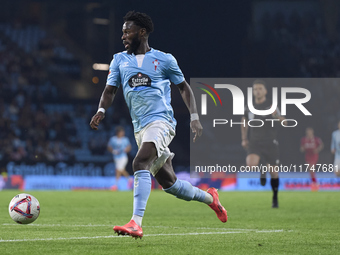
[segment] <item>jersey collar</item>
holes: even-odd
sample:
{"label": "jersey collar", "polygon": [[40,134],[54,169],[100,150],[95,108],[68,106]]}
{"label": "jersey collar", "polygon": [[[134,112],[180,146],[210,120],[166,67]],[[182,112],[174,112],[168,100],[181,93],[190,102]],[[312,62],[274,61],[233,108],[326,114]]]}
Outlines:
{"label": "jersey collar", "polygon": [[[143,55],[150,53],[154,51],[155,50],[151,47],[150,46],[150,51],[148,51]],[[135,56],[137,56],[133,53],[130,55]]]}

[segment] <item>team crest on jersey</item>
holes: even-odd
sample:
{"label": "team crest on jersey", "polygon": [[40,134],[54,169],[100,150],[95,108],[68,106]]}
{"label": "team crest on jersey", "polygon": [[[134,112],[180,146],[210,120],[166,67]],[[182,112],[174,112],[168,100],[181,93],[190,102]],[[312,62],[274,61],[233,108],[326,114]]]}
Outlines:
{"label": "team crest on jersey", "polygon": [[133,76],[129,79],[128,83],[131,88],[135,87],[144,86],[151,86],[151,80],[149,76],[145,74],[139,73],[138,74]]}
{"label": "team crest on jersey", "polygon": [[153,63],[155,67],[155,71],[156,71],[158,66],[160,63],[156,58],[152,63]]}

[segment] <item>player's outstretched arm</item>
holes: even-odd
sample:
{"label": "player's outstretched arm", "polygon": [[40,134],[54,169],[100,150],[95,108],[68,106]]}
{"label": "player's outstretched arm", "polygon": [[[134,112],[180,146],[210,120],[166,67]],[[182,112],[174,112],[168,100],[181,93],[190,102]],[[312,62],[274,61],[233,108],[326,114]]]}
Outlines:
{"label": "player's outstretched arm", "polygon": [[107,84],[101,96],[97,113],[92,117],[90,124],[91,128],[95,130],[98,130],[98,127],[100,123],[104,118],[106,109],[112,104],[113,100],[118,88],[114,86],[108,85]]}
{"label": "player's outstretched arm", "polygon": [[190,126],[192,131],[195,135],[193,139],[195,143],[196,139],[202,135],[203,128],[199,120],[198,116],[196,103],[193,92],[191,88],[188,83],[184,80],[183,82],[177,85],[179,89],[184,102],[186,105],[191,115],[191,121]]}

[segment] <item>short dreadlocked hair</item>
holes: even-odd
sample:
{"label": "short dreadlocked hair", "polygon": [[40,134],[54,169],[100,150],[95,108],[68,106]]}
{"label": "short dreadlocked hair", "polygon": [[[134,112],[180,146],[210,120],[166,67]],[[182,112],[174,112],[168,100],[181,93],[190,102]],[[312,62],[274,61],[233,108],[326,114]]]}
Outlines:
{"label": "short dreadlocked hair", "polygon": [[151,19],[147,14],[134,11],[129,11],[123,18],[125,22],[129,21],[133,21],[135,25],[139,26],[146,29],[147,34],[149,34],[154,31],[154,27],[153,23]]}

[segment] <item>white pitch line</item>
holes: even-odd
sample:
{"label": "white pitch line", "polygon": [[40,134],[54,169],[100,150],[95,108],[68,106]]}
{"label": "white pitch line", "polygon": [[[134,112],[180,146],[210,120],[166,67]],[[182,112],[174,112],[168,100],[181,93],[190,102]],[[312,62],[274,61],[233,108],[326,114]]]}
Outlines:
{"label": "white pitch line", "polygon": [[[121,236],[112,235],[108,236],[103,236],[83,237],[69,237],[65,238],[65,237],[55,238],[51,238],[23,239],[18,239],[6,240],[0,239],[0,242],[22,242],[43,241],[49,241],[68,240],[72,240],[93,239],[98,239],[115,238],[130,237],[128,236]],[[190,233],[179,233],[159,234],[149,234],[142,236],[144,237],[148,237],[169,236],[174,236],[205,235],[228,234],[245,233],[245,232],[226,231],[228,232],[204,232],[196,233],[198,232]],[[275,230],[271,231],[266,231],[266,233],[275,232],[283,232],[283,230]]]}
{"label": "white pitch line", "polygon": [[148,228],[172,228],[174,229],[179,228],[194,229],[214,230],[229,230],[246,231],[258,231],[258,229],[249,229],[233,228],[218,228],[202,227],[192,227],[188,226],[184,227],[170,226],[142,226]]}
{"label": "white pitch line", "polygon": [[[102,225],[104,224],[94,225],[90,224],[84,225],[78,225],[74,224],[69,225],[65,224],[27,224],[27,226],[35,227],[33,226],[40,227],[105,227],[114,226],[112,225]],[[22,226],[21,224],[9,223],[5,223],[1,225],[8,226]]]}
{"label": "white pitch line", "polygon": [[[183,227],[175,226],[143,226],[143,228],[168,228],[177,229],[175,228],[184,229],[182,228],[191,229],[195,229],[200,230],[198,229],[213,230],[218,230],[225,231],[223,230],[229,231],[227,230],[247,231],[260,231],[257,229],[252,229],[232,228],[220,228],[200,227],[193,227],[187,226]],[[28,224],[25,226],[35,227],[33,226],[40,227],[111,227],[115,226],[113,224],[109,225],[99,224],[89,224],[85,225],[69,224],[36,224],[32,223],[34,224]],[[22,226],[22,225],[14,223],[4,223],[1,225],[6,226]],[[274,231],[272,230],[261,230],[264,231]]]}
{"label": "white pitch line", "polygon": [[283,230],[259,230],[255,232],[259,233],[263,233],[278,232],[283,232]]}

